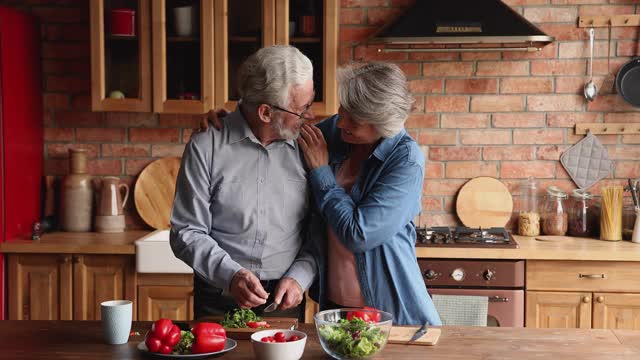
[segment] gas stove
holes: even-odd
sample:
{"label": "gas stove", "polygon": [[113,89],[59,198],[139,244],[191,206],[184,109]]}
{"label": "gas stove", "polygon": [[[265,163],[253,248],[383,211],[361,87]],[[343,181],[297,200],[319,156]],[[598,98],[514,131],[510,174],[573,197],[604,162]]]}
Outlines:
{"label": "gas stove", "polygon": [[478,229],[459,226],[453,229],[445,227],[417,228],[417,241],[416,246],[443,247],[481,247],[504,248],[518,248],[518,245],[508,231],[504,228],[489,228],[487,229],[479,228]]}

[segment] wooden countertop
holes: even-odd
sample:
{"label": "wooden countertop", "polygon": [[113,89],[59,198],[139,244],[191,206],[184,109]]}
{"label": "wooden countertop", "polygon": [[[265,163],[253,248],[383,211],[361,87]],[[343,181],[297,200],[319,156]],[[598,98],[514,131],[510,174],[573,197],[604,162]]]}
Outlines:
{"label": "wooden countertop", "polygon": [[[555,241],[540,241],[530,237],[514,236],[520,247],[516,249],[478,248],[454,248],[416,247],[417,258],[453,258],[476,259],[514,259],[537,260],[582,260],[605,261],[640,261],[640,245],[626,241],[612,242],[586,238],[561,237]],[[18,239],[0,243],[0,253],[57,253],[112,254],[136,254],[134,241],[146,235],[151,231],[141,230],[133,230],[113,234],[89,232],[81,233],[64,232],[48,233],[43,235],[41,240],[35,241],[28,239]]]}
{"label": "wooden countertop", "polygon": [[98,254],[135,254],[135,241],[149,233],[149,231],[143,230],[134,230],[118,233],[75,232],[56,232],[43,234],[41,240],[21,239],[17,239],[6,242],[0,243],[0,252],[5,253],[54,253],[58,254],[65,253]]}
{"label": "wooden countertop", "polygon": [[[460,327],[443,327],[442,335],[437,345],[429,347],[425,346],[388,344],[375,359],[465,359],[469,360],[492,359],[579,359],[583,360],[620,359],[640,359],[640,331],[597,329],[551,329]],[[151,326],[151,322],[134,322],[131,329],[143,335],[132,336],[126,345],[106,345],[101,342],[103,333],[100,321],[0,321],[0,359],[53,359],[57,360],[74,359],[145,359],[136,347],[143,339],[144,334]],[[328,359],[319,344],[315,327],[310,324],[301,324],[300,329],[309,335],[302,359]],[[255,359],[250,340],[239,340],[237,348],[223,355],[224,360]]]}
{"label": "wooden countertop", "polygon": [[606,261],[640,261],[640,244],[623,241],[612,242],[586,238],[561,237],[557,240],[551,241],[541,241],[531,237],[513,236],[520,247],[516,249],[466,248],[451,248],[417,247],[416,251],[419,258],[454,258],[477,259],[515,259],[538,260],[583,260]]}

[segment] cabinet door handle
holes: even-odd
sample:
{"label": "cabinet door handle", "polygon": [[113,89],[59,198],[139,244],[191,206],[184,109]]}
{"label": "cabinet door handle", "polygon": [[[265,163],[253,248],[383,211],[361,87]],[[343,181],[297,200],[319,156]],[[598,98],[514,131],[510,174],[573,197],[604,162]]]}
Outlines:
{"label": "cabinet door handle", "polygon": [[584,274],[580,273],[579,276],[579,278],[583,278],[598,279],[605,279],[606,277],[604,273],[602,274]]}
{"label": "cabinet door handle", "polygon": [[589,303],[591,300],[589,296],[585,296],[584,298],[583,296],[583,300],[582,298],[583,303]]}
{"label": "cabinet door handle", "polygon": [[599,303],[603,303],[604,301],[604,297],[602,296],[598,296],[596,299],[597,302]]}
{"label": "cabinet door handle", "polygon": [[509,298],[505,297],[497,296],[490,296],[489,298],[488,296],[488,301],[491,302],[509,302]]}
{"label": "cabinet door handle", "polygon": [[69,262],[69,256],[65,255],[61,255],[63,256],[59,256],[57,262],[60,264],[65,264]]}

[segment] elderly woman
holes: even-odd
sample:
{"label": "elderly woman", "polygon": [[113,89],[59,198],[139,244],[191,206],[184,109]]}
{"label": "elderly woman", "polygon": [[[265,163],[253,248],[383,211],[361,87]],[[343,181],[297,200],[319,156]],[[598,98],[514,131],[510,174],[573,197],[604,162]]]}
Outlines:
{"label": "elderly woman", "polygon": [[416,234],[413,220],[420,211],[424,169],[424,157],[420,148],[403,127],[413,105],[404,74],[396,65],[385,63],[371,63],[366,65],[343,68],[339,72],[339,113],[315,126],[304,124],[299,142],[310,170],[309,178],[318,213],[312,214],[311,234],[318,259],[319,275],[310,292],[313,299],[319,302],[321,309],[370,306],[389,312],[393,315],[395,324],[422,324],[441,325],[441,320],[428,294],[417,263],[415,248]]}

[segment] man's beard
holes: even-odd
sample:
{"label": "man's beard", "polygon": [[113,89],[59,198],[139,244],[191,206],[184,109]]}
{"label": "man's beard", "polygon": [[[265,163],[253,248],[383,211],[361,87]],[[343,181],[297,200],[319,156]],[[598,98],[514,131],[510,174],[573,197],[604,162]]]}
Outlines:
{"label": "man's beard", "polygon": [[283,117],[278,116],[272,124],[272,128],[277,135],[279,139],[286,140],[295,140],[299,137],[300,133],[299,129],[295,130],[290,128],[284,128],[284,121]]}

